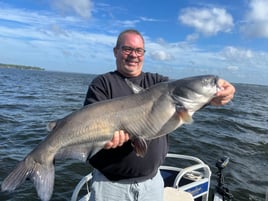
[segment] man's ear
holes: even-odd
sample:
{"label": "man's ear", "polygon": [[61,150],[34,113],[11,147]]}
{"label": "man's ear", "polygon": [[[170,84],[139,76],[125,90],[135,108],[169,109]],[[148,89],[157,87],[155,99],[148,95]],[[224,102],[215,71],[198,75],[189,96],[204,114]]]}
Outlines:
{"label": "man's ear", "polygon": [[118,56],[116,56],[118,52],[118,48],[114,47],[113,50],[114,56],[116,57]]}

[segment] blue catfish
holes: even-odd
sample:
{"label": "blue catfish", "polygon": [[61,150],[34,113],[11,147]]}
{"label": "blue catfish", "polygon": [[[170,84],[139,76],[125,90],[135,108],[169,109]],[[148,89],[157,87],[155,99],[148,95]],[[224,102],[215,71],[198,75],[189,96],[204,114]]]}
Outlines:
{"label": "blue catfish", "polygon": [[[54,159],[70,158],[77,159],[85,161],[103,148],[104,144],[112,139],[115,131],[123,130],[129,133],[133,146],[134,151],[141,157],[146,154],[147,147],[146,140],[154,139],[172,132],[183,124],[191,122],[194,113],[209,103],[218,91],[218,77],[213,75],[204,75],[160,83],[132,95],[100,102],[86,106],[74,112],[59,120],[49,123],[48,127],[50,132],[46,138],[24,158],[8,176],[4,180],[1,187],[2,191],[10,191],[14,190],[28,178],[33,181],[40,199],[44,201],[49,201],[53,193],[54,181]],[[129,84],[135,92],[136,89],[135,85]]]}

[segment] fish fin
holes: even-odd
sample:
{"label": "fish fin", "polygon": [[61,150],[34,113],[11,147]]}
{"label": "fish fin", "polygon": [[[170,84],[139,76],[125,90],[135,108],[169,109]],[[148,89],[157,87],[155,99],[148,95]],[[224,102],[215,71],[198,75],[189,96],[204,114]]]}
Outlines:
{"label": "fish fin", "polygon": [[103,148],[106,142],[94,142],[96,143],[92,143],[82,144],[72,145],[65,147],[61,148],[57,153],[55,157],[57,159],[77,159],[86,162],[87,159],[90,158]]}
{"label": "fish fin", "polygon": [[57,121],[52,121],[48,123],[47,126],[47,130],[50,132],[56,127],[57,123]]}
{"label": "fish fin", "polygon": [[55,175],[54,165],[52,164],[48,167],[43,167],[41,164],[37,163],[35,169],[36,170],[32,173],[32,177],[31,179],[33,182],[37,191],[38,196],[39,196],[42,201],[46,201],[50,200],[51,197],[53,192]]}
{"label": "fish fin", "polygon": [[52,163],[49,167],[41,165],[41,164],[34,161],[34,159],[27,157],[25,160],[21,161],[11,173],[6,177],[1,186],[1,190],[4,191],[12,191],[14,190],[20,185],[28,178],[30,178],[33,182],[35,186],[38,195],[42,201],[46,201],[50,200],[51,197],[53,192],[54,182],[54,166]]}
{"label": "fish fin", "polygon": [[31,170],[26,168],[25,167],[25,161],[21,161],[16,167],[5,179],[2,183],[1,187],[1,191],[13,191],[27,179],[29,174],[30,174]]}
{"label": "fish fin", "polygon": [[181,121],[182,119],[183,123],[189,124],[193,122],[192,116],[193,115],[189,114],[189,112],[185,109],[178,111],[178,115]]}
{"label": "fish fin", "polygon": [[129,80],[130,79],[125,78],[125,81],[130,88],[131,88],[133,93],[136,94],[137,94],[145,90],[145,89],[135,84]]}
{"label": "fish fin", "polygon": [[137,138],[132,139],[132,144],[133,148],[136,153],[136,155],[140,157],[144,157],[147,151],[148,146],[147,143],[144,138],[139,137]]}

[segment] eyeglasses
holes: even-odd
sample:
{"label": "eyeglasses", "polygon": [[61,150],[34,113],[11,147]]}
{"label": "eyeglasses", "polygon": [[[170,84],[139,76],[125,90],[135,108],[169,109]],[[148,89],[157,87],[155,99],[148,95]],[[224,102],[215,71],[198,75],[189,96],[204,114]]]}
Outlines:
{"label": "eyeglasses", "polygon": [[135,52],[137,56],[143,56],[145,52],[146,51],[142,48],[134,48],[127,46],[122,46],[121,49],[123,53],[128,55],[132,53],[133,51]]}

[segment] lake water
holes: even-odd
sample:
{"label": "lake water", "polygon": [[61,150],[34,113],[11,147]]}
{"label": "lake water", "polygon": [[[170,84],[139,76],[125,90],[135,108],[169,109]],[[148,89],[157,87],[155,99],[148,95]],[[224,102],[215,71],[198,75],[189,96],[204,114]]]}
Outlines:
{"label": "lake water", "polygon": [[[195,156],[199,158],[209,165],[213,174],[211,188],[216,184],[216,170],[215,163],[221,156],[230,156],[228,167],[224,171],[226,184],[233,194],[236,201],[265,201],[265,194],[268,187],[268,86],[241,84],[235,84],[237,92],[233,101],[224,107],[214,107],[210,106],[195,114],[193,124],[184,126],[178,129],[170,135],[170,152]],[[22,160],[47,134],[46,127],[47,122],[60,118],[82,107],[88,85],[95,75],[56,72],[9,69],[0,68],[0,183],[21,159]],[[81,178],[91,170],[89,165],[73,160],[56,161],[56,174],[54,192],[51,200],[70,200],[74,188]],[[0,192],[0,200],[18,201],[24,200],[31,201],[38,200],[33,184],[27,181],[13,193]]]}

